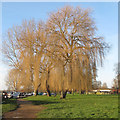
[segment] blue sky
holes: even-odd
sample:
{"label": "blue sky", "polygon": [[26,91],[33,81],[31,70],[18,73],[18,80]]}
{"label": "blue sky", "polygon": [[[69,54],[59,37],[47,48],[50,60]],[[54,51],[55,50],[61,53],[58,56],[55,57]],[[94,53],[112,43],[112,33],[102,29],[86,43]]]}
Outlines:
{"label": "blue sky", "polygon": [[[77,3],[71,2],[73,3],[67,2],[68,3],[62,2],[38,2],[39,3],[35,2],[22,2],[18,3],[10,2],[9,3],[5,2],[3,3],[2,4],[2,34],[4,35],[6,31],[14,25],[19,25],[21,24],[23,20],[27,19],[28,20],[33,18],[37,21],[41,19],[45,21],[46,19],[47,21],[48,13],[49,13],[53,11],[57,11],[57,9],[62,7],[65,5],[70,5],[76,7],[76,6],[80,6],[83,8],[91,8],[93,11],[92,16],[96,23],[98,30],[97,34],[104,37],[106,42],[107,42],[112,46],[109,53],[106,55],[106,59],[104,61],[103,67],[98,66],[98,76],[97,80],[99,80],[107,83],[108,87],[111,87],[112,81],[115,76],[115,72],[113,71],[114,67],[114,64],[116,64],[118,60],[118,3],[116,2],[84,2],[86,3],[80,2],[75,2]],[[5,88],[5,84],[4,80],[6,75],[7,75],[8,66],[2,63],[0,63],[0,79],[2,82],[0,89],[4,89]]]}

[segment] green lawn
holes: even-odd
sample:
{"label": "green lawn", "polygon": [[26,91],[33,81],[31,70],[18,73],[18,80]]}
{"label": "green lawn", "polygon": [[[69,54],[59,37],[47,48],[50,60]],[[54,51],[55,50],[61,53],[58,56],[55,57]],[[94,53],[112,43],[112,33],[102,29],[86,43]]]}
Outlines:
{"label": "green lawn", "polygon": [[2,106],[2,114],[3,114],[12,110],[15,110],[18,106],[16,100],[17,99],[7,99],[3,101]]}
{"label": "green lawn", "polygon": [[65,99],[58,99],[61,97],[57,96],[56,97],[38,96],[32,96],[24,99],[30,100],[36,105],[41,105],[41,104],[47,108],[42,111],[41,111],[37,114],[38,118],[118,118],[118,96],[116,95],[81,95],[78,94],[74,95],[67,95],[67,98]]}

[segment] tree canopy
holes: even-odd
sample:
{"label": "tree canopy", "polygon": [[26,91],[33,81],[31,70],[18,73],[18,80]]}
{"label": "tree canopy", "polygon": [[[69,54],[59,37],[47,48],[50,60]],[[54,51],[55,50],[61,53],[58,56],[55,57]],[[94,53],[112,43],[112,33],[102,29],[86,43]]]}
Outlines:
{"label": "tree canopy", "polygon": [[21,85],[26,86],[25,84],[30,83],[34,87],[34,91],[37,95],[38,90],[47,91],[50,96],[50,91],[56,91],[61,92],[61,97],[64,98],[67,91],[77,90],[81,92],[83,90],[87,92],[92,89],[92,81],[96,81],[97,71],[97,64],[100,63],[102,64],[102,61],[106,52],[108,45],[104,40],[104,38],[96,34],[97,29],[94,21],[92,17],[91,18],[91,13],[89,9],[84,9],[80,7],[74,8],[70,6],[65,6],[57,11],[50,13],[47,22],[40,21],[35,23],[35,20],[25,21],[19,26],[14,27],[8,30],[7,38],[4,42],[3,47],[3,51],[5,58],[10,66],[12,66],[15,70],[19,71],[20,76],[26,76],[18,79],[23,83],[25,83]]}

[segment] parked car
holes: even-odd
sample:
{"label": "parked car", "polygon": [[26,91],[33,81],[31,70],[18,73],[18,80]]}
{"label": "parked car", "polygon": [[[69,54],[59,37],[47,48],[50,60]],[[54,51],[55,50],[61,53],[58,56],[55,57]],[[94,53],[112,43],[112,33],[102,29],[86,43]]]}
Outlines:
{"label": "parked car", "polygon": [[27,93],[25,94],[27,98],[27,96],[32,96],[34,94],[32,93]]}
{"label": "parked car", "polygon": [[13,98],[19,98],[18,95],[19,97],[20,92],[16,92],[13,94]]}
{"label": "parked car", "polygon": [[26,94],[24,93],[19,92],[15,92],[13,95],[13,98],[22,98],[26,97]]}
{"label": "parked car", "polygon": [[55,93],[51,93],[51,95],[55,95]]}
{"label": "parked car", "polygon": [[71,94],[68,90],[67,94]]}
{"label": "parked car", "polygon": [[43,93],[42,95],[47,95],[47,93]]}
{"label": "parked car", "polygon": [[20,93],[18,96],[18,98],[22,98],[26,97],[26,93],[22,92],[24,93]]}
{"label": "parked car", "polygon": [[7,97],[10,98],[8,99],[13,98],[13,94],[15,93],[11,92],[8,92]]}
{"label": "parked car", "polygon": [[43,93],[41,92],[39,92],[38,95],[43,95]]}
{"label": "parked car", "polygon": [[58,94],[56,93],[51,93],[51,95],[56,96]]}
{"label": "parked car", "polygon": [[4,99],[9,98],[7,96],[7,92],[3,91],[2,94],[2,99]]}

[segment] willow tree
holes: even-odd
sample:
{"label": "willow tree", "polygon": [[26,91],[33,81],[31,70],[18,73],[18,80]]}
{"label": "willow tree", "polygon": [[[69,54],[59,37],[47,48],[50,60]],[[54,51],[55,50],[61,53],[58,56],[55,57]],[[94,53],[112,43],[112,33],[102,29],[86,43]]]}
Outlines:
{"label": "willow tree", "polygon": [[26,79],[27,77],[26,83],[28,83],[28,81],[31,81],[34,87],[34,91],[36,95],[37,92],[39,87],[40,87],[41,83],[40,79],[41,77],[41,71],[42,71],[40,67],[42,62],[42,58],[44,51],[44,49],[46,45],[46,35],[44,29],[44,24],[43,22],[39,22],[37,23],[33,20],[29,20],[31,21],[24,21],[22,24],[22,25],[14,27],[8,30],[7,39],[4,40],[3,48],[3,52],[5,57],[9,64],[11,66],[20,71],[22,71],[23,75],[26,74]]}
{"label": "willow tree", "polygon": [[8,90],[19,91],[21,86],[20,76],[19,71],[15,69],[11,69],[11,71],[10,69],[7,77],[6,84],[8,88]]}
{"label": "willow tree", "polygon": [[[96,63],[101,62],[104,56],[105,49],[107,46],[107,45],[103,40],[103,38],[96,35],[96,30],[97,30],[93,19],[92,19],[90,10],[88,9],[83,9],[79,7],[74,8],[70,6],[66,6],[56,11],[58,12],[52,12],[49,16],[47,23],[48,32],[51,39],[52,37],[54,46],[57,49],[52,53],[58,57],[60,62],[60,63],[63,68],[62,70],[63,72],[63,79],[62,77],[63,82],[60,83],[65,83],[66,79],[65,78],[65,68],[69,66],[70,67],[66,69],[68,70],[69,69],[70,77],[68,81],[70,89],[71,87],[72,89],[74,81],[73,76],[73,71],[74,63],[79,57],[79,63],[84,63],[82,71],[82,73],[79,73],[84,75],[82,79],[86,79],[84,82],[87,90],[87,79],[89,75],[88,72],[88,68],[90,68],[89,66],[94,66],[89,70],[96,78]],[[62,89],[62,93],[64,94],[65,90],[66,89]],[[77,82],[76,82],[76,84],[81,84]],[[63,84],[60,85],[63,86]]]}
{"label": "willow tree", "polygon": [[[52,12],[49,17],[46,23],[41,22],[37,22],[37,23],[33,20],[23,22],[22,25],[14,27],[8,30],[7,38],[4,42],[3,47],[3,52],[6,59],[10,66],[19,71],[26,79],[26,83],[31,82],[34,87],[35,96],[38,92],[39,87],[43,87],[50,95],[50,90],[56,91],[61,91],[61,98],[65,98],[68,90],[76,89],[82,91],[80,90],[85,90],[86,92],[91,88],[93,79],[96,80],[96,74],[97,69],[96,67],[99,62],[103,63],[102,62],[107,45],[103,40],[103,38],[96,35],[96,27],[94,21],[91,16],[91,13],[89,9],[83,9],[79,7],[74,8],[70,6],[65,6],[56,12]],[[25,84],[24,82],[21,83]]]}
{"label": "willow tree", "polygon": [[50,73],[54,65],[53,66],[53,62],[48,55],[48,54],[45,53],[42,58],[42,66],[41,64],[42,69],[42,73],[41,84],[42,82],[41,86],[42,84],[41,89],[43,91],[47,91],[47,96],[51,96],[50,88],[50,84],[49,80],[50,76]]}
{"label": "willow tree", "polygon": [[28,79],[24,71],[24,74],[23,71],[20,71],[14,68],[9,70],[6,80],[7,78],[6,83],[7,88],[8,86],[8,90],[16,91],[20,91],[31,92],[33,91],[33,87],[31,81],[29,80],[28,82]]}

